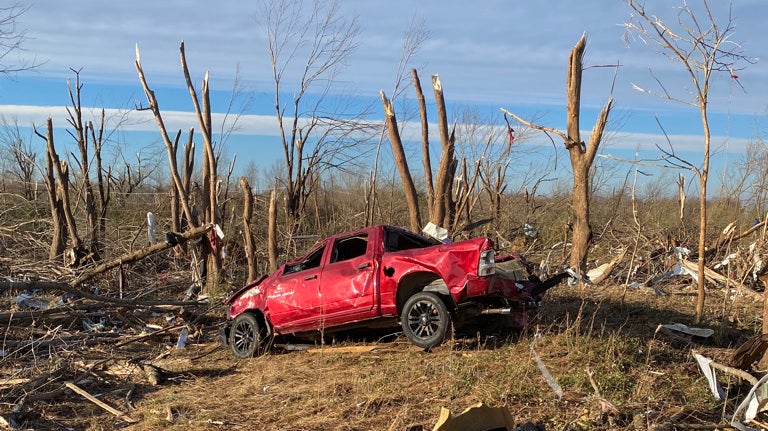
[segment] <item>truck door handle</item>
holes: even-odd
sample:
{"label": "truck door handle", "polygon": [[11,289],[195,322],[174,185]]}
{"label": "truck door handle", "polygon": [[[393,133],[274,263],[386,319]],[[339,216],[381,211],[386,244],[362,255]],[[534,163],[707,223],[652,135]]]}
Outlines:
{"label": "truck door handle", "polygon": [[359,270],[362,270],[370,267],[371,265],[370,261],[365,263],[361,264],[357,266],[358,271]]}
{"label": "truck door handle", "polygon": [[312,276],[308,276],[303,279],[305,280],[310,280],[317,279],[317,275],[310,275]]}

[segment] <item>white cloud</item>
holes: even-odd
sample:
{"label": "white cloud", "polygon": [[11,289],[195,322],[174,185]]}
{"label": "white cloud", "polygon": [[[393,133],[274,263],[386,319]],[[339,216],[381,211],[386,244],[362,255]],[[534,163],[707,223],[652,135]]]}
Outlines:
{"label": "white cloud", "polygon": [[[392,87],[404,31],[414,17],[422,19],[431,35],[409,67],[420,67],[425,75],[439,72],[451,99],[476,103],[535,103],[542,100],[563,100],[567,53],[583,32],[587,32],[589,44],[584,64],[622,64],[615,92],[626,104],[658,106],[664,102],[632,92],[630,82],[646,85],[653,82],[647,71],[651,66],[669,87],[683,89],[689,80],[680,66],[669,61],[637,42],[627,48],[621,40],[622,25],[631,13],[624,1],[589,0],[585,1],[556,0],[532,2],[486,1],[481,3],[426,0],[416,3],[405,0],[380,1],[364,0],[340,4],[348,17],[358,13],[361,29],[358,51],[350,58],[342,78],[363,94],[376,94],[379,89]],[[136,83],[133,61],[135,43],[140,45],[145,70],[155,85],[180,85],[178,55],[179,42],[185,40],[191,70],[201,73],[209,69],[215,77],[232,78],[239,63],[244,82],[262,84],[270,82],[269,57],[256,21],[257,3],[234,0],[220,0],[214,3],[177,0],[161,1],[104,2],[97,0],[79,0],[75,2],[23,2],[31,7],[19,22],[27,31],[26,53],[48,62],[36,73],[59,79],[70,74],[69,68],[80,68],[107,81]],[[765,58],[768,48],[762,41],[762,22],[768,11],[768,2],[734,2],[736,32],[733,40],[743,43],[747,55]],[[768,67],[758,63],[739,73],[748,93],[735,95],[732,110],[750,114],[764,111],[768,89]],[[741,91],[725,78],[712,88],[713,110],[723,110],[732,93]],[[585,94],[606,94],[610,78],[591,70],[584,76],[594,76],[599,85],[585,88]],[[665,0],[647,0],[646,8],[660,14],[670,14],[678,3]],[[728,2],[710,4],[721,19]]]}
{"label": "white cloud", "polygon": [[[48,117],[53,119],[54,128],[69,128],[67,107],[61,106],[40,106],[0,105],[0,116],[21,126],[34,125],[39,128],[44,127]],[[118,120],[120,121],[120,130],[126,132],[160,132],[151,111],[125,111],[114,109],[105,109],[105,115],[107,119],[107,127],[115,127]],[[277,136],[278,131],[274,116],[252,115],[243,115],[237,119],[237,123],[231,133],[238,135],[256,135]],[[197,118],[192,112],[172,111],[164,111],[162,115],[167,130],[171,134],[178,130],[186,131],[191,127],[197,128]],[[217,113],[212,115],[213,124],[232,124],[233,116],[228,117],[224,114]],[[85,117],[89,119],[96,119],[100,114],[101,110],[96,108],[84,108]]]}

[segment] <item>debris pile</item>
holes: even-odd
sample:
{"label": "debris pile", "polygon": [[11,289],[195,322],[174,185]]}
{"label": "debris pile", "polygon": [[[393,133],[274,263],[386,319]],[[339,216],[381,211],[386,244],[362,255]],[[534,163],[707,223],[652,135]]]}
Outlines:
{"label": "debris pile", "polygon": [[[65,429],[66,418],[56,412],[58,402],[77,400],[78,410],[102,409],[112,414],[117,422],[132,423],[136,420],[130,413],[137,385],[157,385],[180,377],[175,370],[183,368],[174,352],[192,343],[204,343],[213,339],[218,318],[209,315],[213,305],[203,296],[181,300],[190,282],[189,271],[146,271],[140,266],[129,272],[125,265],[102,264],[100,269],[91,267],[77,271],[49,263],[42,265],[7,260],[3,263],[8,271],[0,285],[0,299],[5,303],[0,314],[4,334],[0,344],[0,427],[21,428],[25,423],[43,418]],[[219,348],[214,342],[210,348]]]}

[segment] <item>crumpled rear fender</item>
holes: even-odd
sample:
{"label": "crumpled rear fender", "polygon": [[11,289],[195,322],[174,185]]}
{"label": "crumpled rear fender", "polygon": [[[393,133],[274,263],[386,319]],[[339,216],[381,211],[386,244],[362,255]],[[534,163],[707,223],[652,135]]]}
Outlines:
{"label": "crumpled rear fender", "polygon": [[[429,286],[438,293],[451,296],[454,303],[460,303],[466,296],[466,287],[469,277],[477,275],[479,255],[481,251],[492,247],[492,243],[483,237],[470,240],[424,248],[393,252],[384,254],[381,265],[382,314],[395,314],[406,299],[416,291],[425,290]],[[445,288],[440,287],[439,281],[443,282]]]}

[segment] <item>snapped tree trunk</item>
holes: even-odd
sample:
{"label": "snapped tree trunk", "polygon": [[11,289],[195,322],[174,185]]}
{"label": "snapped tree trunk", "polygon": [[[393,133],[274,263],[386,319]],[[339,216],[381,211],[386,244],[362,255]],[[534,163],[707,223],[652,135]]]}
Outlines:
{"label": "snapped tree trunk", "polygon": [[47,143],[46,158],[46,173],[45,180],[51,212],[53,233],[49,254],[49,260],[55,260],[63,255],[68,240],[66,226],[64,221],[65,217],[62,203],[57,194],[58,187],[56,181],[54,171],[54,166],[57,162],[54,156],[55,152],[53,132],[52,119],[48,117],[47,122],[47,133],[44,137]]}
{"label": "snapped tree trunk", "polygon": [[437,119],[441,145],[442,149],[437,175],[434,192],[434,201],[431,206],[432,212],[430,215],[430,221],[435,224],[450,230],[452,190],[452,184],[455,171],[457,165],[454,158],[455,138],[453,133],[449,133],[442,85],[438,75],[432,75],[432,83],[436,101]]}
{"label": "snapped tree trunk", "polygon": [[257,274],[256,268],[255,251],[255,243],[252,231],[251,230],[251,220],[253,212],[253,193],[250,185],[244,175],[240,179],[240,183],[243,193],[244,202],[243,207],[243,233],[248,270],[248,278],[247,283],[255,279]]}
{"label": "snapped tree trunk", "polygon": [[409,215],[410,229],[414,232],[419,232],[421,225],[421,218],[418,201],[418,196],[416,190],[409,168],[399,131],[396,117],[392,103],[386,96],[383,90],[380,93],[385,114],[387,127],[396,165],[400,174],[404,189]]}
{"label": "snapped tree trunk", "polygon": [[607,123],[612,104],[612,96],[608,101],[599,114],[591,133],[588,146],[581,141],[579,132],[580,126],[580,95],[583,69],[582,60],[586,44],[586,35],[583,35],[573,48],[569,60],[569,69],[567,81],[568,102],[567,135],[565,145],[569,152],[573,173],[573,194],[572,198],[573,214],[573,246],[570,258],[570,265],[585,273],[589,246],[592,239],[592,232],[590,222],[590,192],[589,175]]}
{"label": "snapped tree trunk", "polygon": [[425,175],[426,193],[429,214],[431,219],[433,213],[434,191],[429,143],[429,128],[427,111],[425,98],[421,86],[420,80],[416,69],[412,69],[413,82],[419,107],[422,141],[422,161]]}
{"label": "snapped tree trunk", "polygon": [[56,210],[62,218],[59,222],[63,221],[66,227],[67,236],[72,245],[70,249],[67,265],[77,267],[80,263],[80,259],[85,254],[82,245],[82,241],[78,235],[76,223],[71,208],[69,196],[69,173],[66,161],[61,161],[55,149],[53,137],[53,123],[51,117],[47,121],[47,132],[45,136],[37,134],[47,140],[47,153],[48,161],[58,180],[55,191],[57,205],[61,208]]}
{"label": "snapped tree trunk", "polygon": [[573,175],[572,216],[572,248],[569,260],[570,266],[585,272],[588,251],[592,235],[589,217],[590,193],[590,171],[599,148],[612,106],[612,95],[600,112],[590,135],[589,143],[585,145],[580,136],[580,96],[583,70],[582,60],[586,44],[586,35],[583,35],[570,52],[567,80],[567,95],[568,99],[567,114],[567,133],[558,130],[533,124],[506,110],[501,110],[526,126],[547,132],[556,134],[562,138],[570,157]]}

